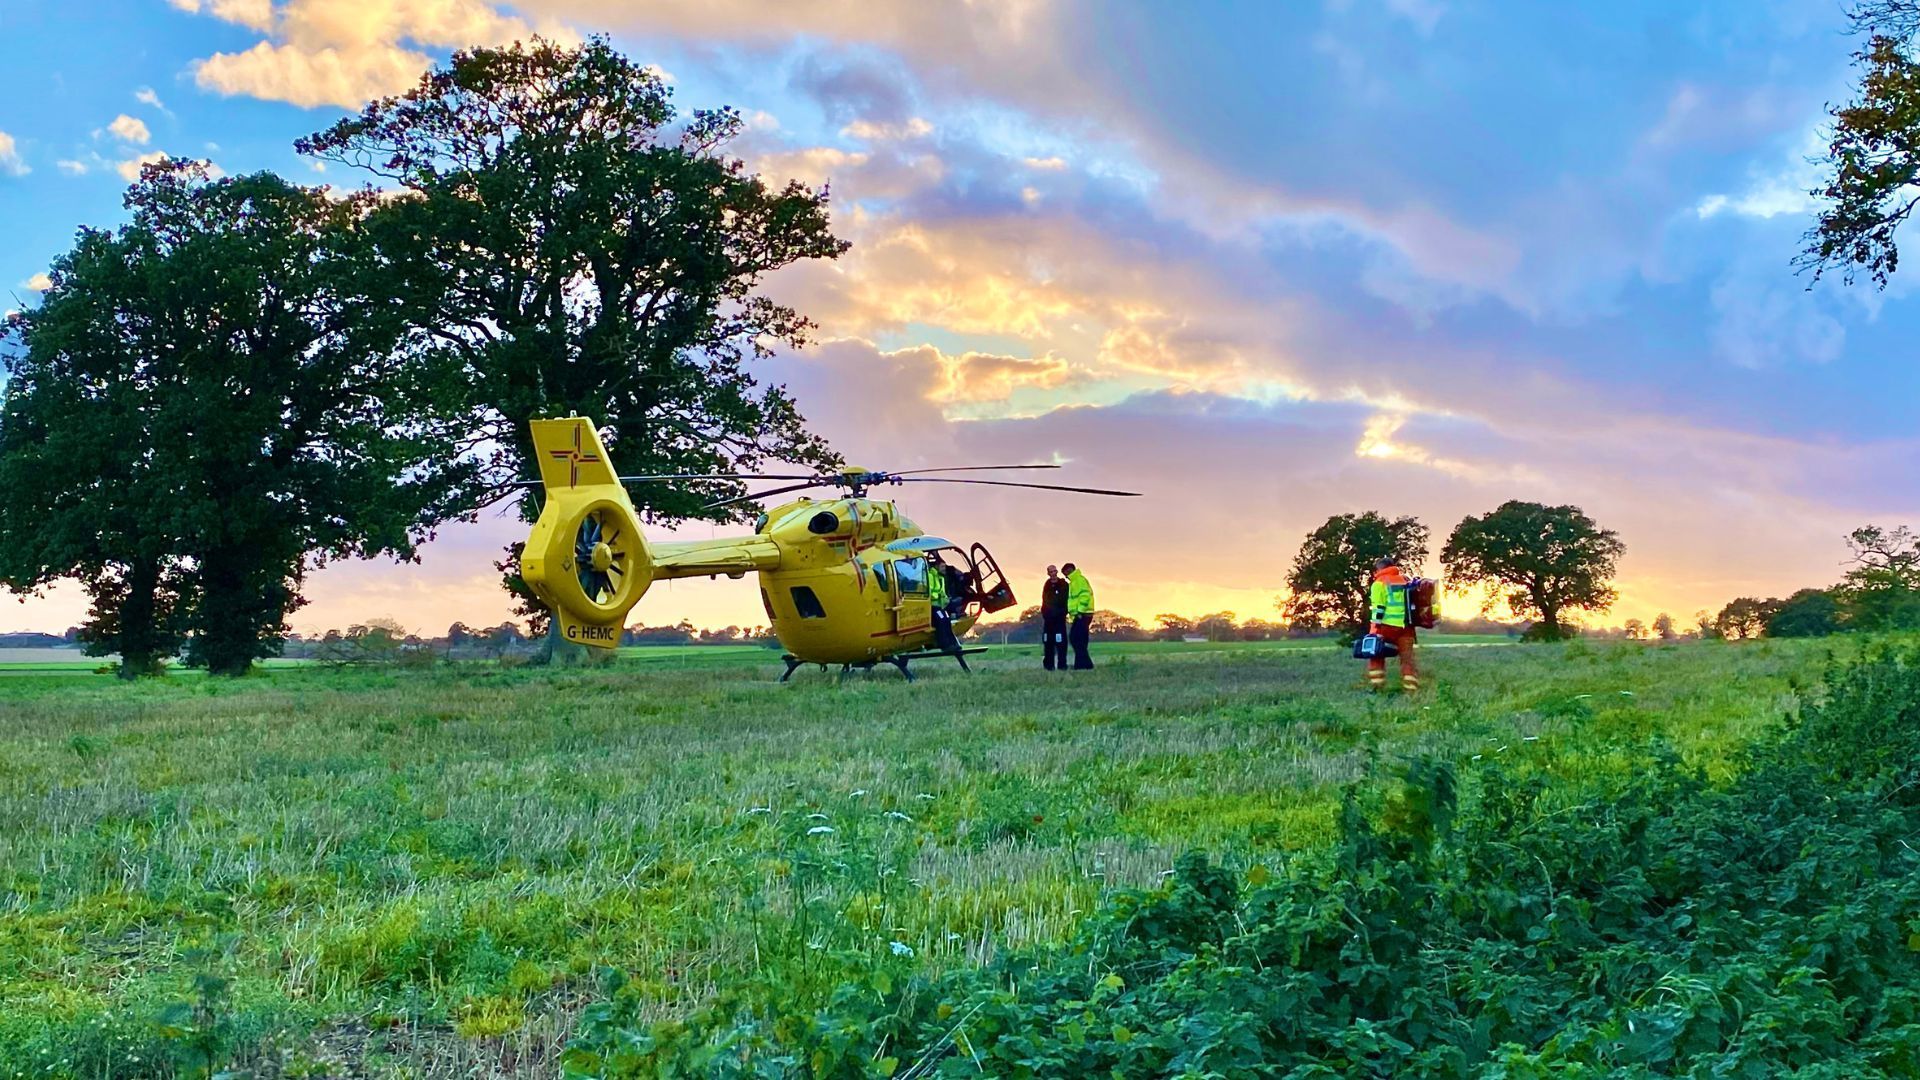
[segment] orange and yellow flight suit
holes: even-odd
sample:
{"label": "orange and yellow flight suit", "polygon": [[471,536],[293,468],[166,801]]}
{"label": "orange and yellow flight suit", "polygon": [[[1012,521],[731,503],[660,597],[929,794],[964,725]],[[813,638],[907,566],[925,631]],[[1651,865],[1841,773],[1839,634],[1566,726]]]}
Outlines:
{"label": "orange and yellow flight suit", "polygon": [[[1405,691],[1418,691],[1419,676],[1416,658],[1416,634],[1412,614],[1412,582],[1398,565],[1391,565],[1376,571],[1370,590],[1370,632],[1392,643],[1397,649],[1402,686]],[[1368,662],[1367,676],[1370,690],[1383,690],[1386,684],[1386,659],[1373,659]]]}

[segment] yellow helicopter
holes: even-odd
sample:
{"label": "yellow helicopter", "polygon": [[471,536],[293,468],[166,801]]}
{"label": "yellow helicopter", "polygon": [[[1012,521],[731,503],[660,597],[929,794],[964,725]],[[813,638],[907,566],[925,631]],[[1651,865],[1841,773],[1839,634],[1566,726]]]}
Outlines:
{"label": "yellow helicopter", "polygon": [[[803,664],[840,664],[842,673],[892,663],[911,681],[910,660],[950,656],[966,669],[965,655],[983,650],[958,645],[980,616],[1014,605],[1014,592],[990,553],[978,542],[967,548],[925,533],[890,501],[867,498],[869,487],[913,482],[962,483],[1123,496],[1139,493],[996,480],[924,476],[931,472],[1058,468],[1054,465],[977,466],[892,473],[853,468],[830,474],[619,477],[592,422],[584,417],[531,421],[545,501],[522,556],[521,575],[551,612],[566,640],[606,650],[618,646],[628,613],[656,579],[759,575],[761,599],[773,632],[786,651],[783,683]],[[759,514],[753,535],[701,541],[648,543],[624,483],[704,479],[792,480],[791,484],[713,504],[713,508],[819,487],[838,487],[845,493],[825,500],[800,497]]]}

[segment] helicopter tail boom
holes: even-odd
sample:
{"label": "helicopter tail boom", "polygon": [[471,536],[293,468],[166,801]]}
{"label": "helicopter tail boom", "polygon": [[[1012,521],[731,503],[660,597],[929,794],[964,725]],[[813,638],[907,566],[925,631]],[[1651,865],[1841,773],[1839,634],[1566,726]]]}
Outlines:
{"label": "helicopter tail boom", "polygon": [[652,546],[654,579],[721,575],[740,576],[747,572],[776,569],[782,556],[774,542],[763,537],[738,537],[686,542],[662,542]]}

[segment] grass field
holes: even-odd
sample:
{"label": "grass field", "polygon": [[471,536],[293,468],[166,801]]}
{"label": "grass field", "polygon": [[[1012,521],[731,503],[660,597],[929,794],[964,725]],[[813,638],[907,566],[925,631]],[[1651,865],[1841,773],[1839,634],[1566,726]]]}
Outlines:
{"label": "grass field", "polygon": [[763,648],[632,649],[608,667],[567,671],[480,666],[385,672],[282,668],[234,683],[182,678],[131,686],[65,672],[23,672],[0,681],[0,1077],[164,1075],[195,1040],[217,1045],[220,1060],[270,1076],[548,1076],[603,965],[626,970],[656,1016],[669,1016],[751,983],[803,1004],[832,990],[841,963],[867,953],[908,954],[929,969],[978,962],[1000,949],[1059,940],[1112,889],[1156,883],[1182,851],[1201,847],[1239,866],[1329,839],[1341,788],[1412,754],[1510,757],[1517,767],[1565,777],[1635,769],[1656,736],[1713,774],[1746,739],[1783,715],[1841,644],[1781,642],[1646,647],[1623,643],[1433,649],[1426,695],[1370,697],[1358,690],[1360,666],[1324,644],[1146,645],[1106,648],[1099,670],[1067,676],[1039,671],[1036,647],[996,649],[969,678],[947,665],[923,665],[913,687],[888,670],[840,685],[810,669],[778,687],[779,663]]}

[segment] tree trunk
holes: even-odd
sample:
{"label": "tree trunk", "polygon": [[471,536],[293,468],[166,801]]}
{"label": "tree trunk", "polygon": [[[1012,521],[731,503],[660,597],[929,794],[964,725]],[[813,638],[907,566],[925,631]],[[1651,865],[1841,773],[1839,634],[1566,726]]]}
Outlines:
{"label": "tree trunk", "polygon": [[1558,641],[1563,639],[1564,633],[1559,621],[1557,607],[1542,606],[1541,625],[1544,629],[1539,639],[1546,641]]}
{"label": "tree trunk", "polygon": [[212,676],[237,677],[250,673],[254,659],[260,655],[263,636],[279,628],[287,595],[279,580],[265,577],[270,571],[258,564],[249,548],[237,545],[206,553],[201,560],[201,593],[194,621],[197,635],[193,650]]}
{"label": "tree trunk", "polygon": [[160,568],[158,560],[137,559],[128,565],[126,576],[126,592],[122,599],[118,616],[117,644],[120,660],[117,674],[120,679],[130,681],[153,672],[158,631],[156,624]]}
{"label": "tree trunk", "polygon": [[567,641],[561,636],[558,618],[550,615],[545,642],[538,663],[558,667],[575,667],[584,665],[588,647],[574,642]]}

